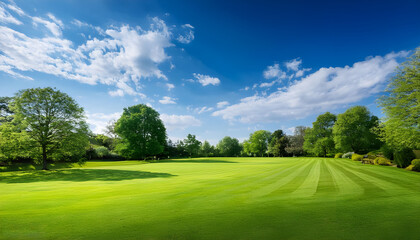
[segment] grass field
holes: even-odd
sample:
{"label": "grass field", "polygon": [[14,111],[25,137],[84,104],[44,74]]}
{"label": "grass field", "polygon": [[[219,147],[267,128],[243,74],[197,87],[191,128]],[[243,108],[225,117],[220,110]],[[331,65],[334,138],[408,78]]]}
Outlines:
{"label": "grass field", "polygon": [[420,239],[420,174],[391,167],[365,165],[345,159],[301,158],[211,158],[200,159],[170,160],[158,163],[142,164],[137,161],[107,162],[89,162],[82,168],[65,169],[48,171],[0,172],[0,239],[237,239]]}

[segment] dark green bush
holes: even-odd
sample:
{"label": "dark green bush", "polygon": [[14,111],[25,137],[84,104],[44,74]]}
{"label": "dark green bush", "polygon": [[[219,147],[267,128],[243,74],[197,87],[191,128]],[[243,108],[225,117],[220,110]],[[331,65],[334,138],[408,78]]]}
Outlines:
{"label": "dark green bush", "polygon": [[336,153],[334,157],[335,158],[341,158],[343,155],[343,153]]}
{"label": "dark green bush", "polygon": [[387,145],[385,144],[380,148],[380,152],[384,155],[384,157],[389,159],[391,160],[395,159],[393,157],[393,150]]}
{"label": "dark green bush", "polygon": [[363,159],[363,155],[360,155],[355,153],[351,155],[353,156],[350,158],[354,161],[361,161]]}
{"label": "dark green bush", "polygon": [[410,165],[411,161],[416,157],[411,149],[403,149],[403,150],[395,152],[394,155],[394,161],[397,165],[397,166],[401,168],[405,168]]}

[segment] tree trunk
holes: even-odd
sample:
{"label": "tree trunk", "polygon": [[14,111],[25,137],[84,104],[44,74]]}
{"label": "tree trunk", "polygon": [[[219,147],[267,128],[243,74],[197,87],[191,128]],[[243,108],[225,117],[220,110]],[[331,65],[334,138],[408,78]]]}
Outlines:
{"label": "tree trunk", "polygon": [[42,152],[43,162],[43,166],[42,170],[48,170],[47,165],[47,159],[46,146],[42,146]]}

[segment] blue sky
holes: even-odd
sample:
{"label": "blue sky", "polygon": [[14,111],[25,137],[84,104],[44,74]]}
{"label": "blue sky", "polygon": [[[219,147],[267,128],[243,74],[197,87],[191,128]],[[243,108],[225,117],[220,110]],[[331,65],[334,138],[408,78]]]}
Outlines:
{"label": "blue sky", "polygon": [[416,1],[315,1],[85,1],[0,1],[0,96],[11,96],[20,89],[51,86],[69,94],[84,108],[92,131],[100,133],[108,121],[119,117],[124,107],[142,103],[150,105],[160,113],[172,140],[183,139],[189,133],[215,144],[226,135],[243,140],[253,131],[263,129],[271,131],[282,129],[290,134],[297,125],[311,126],[317,115],[327,111],[338,114],[355,105],[366,105],[375,115],[383,116],[374,101],[381,93],[396,67],[420,45],[420,3]]}

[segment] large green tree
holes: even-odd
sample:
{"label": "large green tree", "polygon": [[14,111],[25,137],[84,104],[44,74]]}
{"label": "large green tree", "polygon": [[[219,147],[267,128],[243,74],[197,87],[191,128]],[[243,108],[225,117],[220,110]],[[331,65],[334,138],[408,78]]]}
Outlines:
{"label": "large green tree", "polygon": [[133,159],[144,159],[151,156],[155,156],[163,152],[166,141],[166,130],[158,112],[151,108],[143,104],[141,104],[125,108],[122,115],[115,124],[115,131],[121,139],[119,141],[116,146],[116,151],[126,158]]}
{"label": "large green tree", "polygon": [[414,54],[404,63],[397,69],[397,73],[390,81],[385,92],[385,95],[379,99],[379,103],[386,116],[383,124],[381,138],[391,147],[398,152],[405,148],[414,149],[420,149],[420,48],[417,48]]}
{"label": "large green tree", "polygon": [[275,131],[274,131],[271,137],[271,140],[268,147],[268,152],[274,155],[274,156],[281,157],[285,156],[287,153],[285,149],[287,147],[288,143],[288,139],[287,137],[282,130],[277,130]]}
{"label": "large green tree", "polygon": [[12,116],[13,112],[10,107],[10,103],[12,100],[12,98],[10,97],[0,97],[0,123],[3,122],[9,122],[12,120]]}
{"label": "large green tree", "polygon": [[269,131],[263,130],[259,130],[252,133],[251,132],[250,136],[249,140],[244,141],[243,147],[245,152],[249,155],[249,154],[253,154],[259,156],[264,156],[264,155],[267,151],[268,145],[271,139],[271,134]]}
{"label": "large green tree", "polygon": [[378,126],[378,119],[375,115],[374,117],[367,108],[363,106],[355,106],[348,109],[343,113],[337,116],[337,120],[333,128],[334,140],[337,149],[341,151],[353,151],[359,153],[365,153],[379,148],[381,143],[380,142],[377,135],[373,132]]}
{"label": "large green tree", "polygon": [[220,155],[224,156],[229,157],[239,156],[241,152],[242,148],[240,144],[238,139],[229,137],[230,136],[227,136],[222,139],[219,142],[216,147],[219,151]]}
{"label": "large green tree", "polygon": [[313,155],[318,156],[327,156],[327,154],[332,154],[334,151],[334,143],[333,136],[332,132],[333,126],[336,120],[336,116],[328,112],[319,115],[314,123],[312,128],[308,128],[305,132],[304,150]]}
{"label": "large green tree", "polygon": [[[12,143],[17,142],[22,139],[20,148],[29,153],[31,157],[42,161],[43,169],[47,169],[47,160],[79,160],[85,152],[85,149],[88,144],[88,128],[85,120],[83,108],[79,107],[77,103],[68,95],[58,90],[49,87],[45,88],[36,88],[19,91],[11,102],[11,109],[14,113],[14,117],[13,121],[2,126],[2,138],[10,141],[10,146],[17,146]],[[8,132],[3,129],[14,130]],[[30,151],[27,150],[28,146]]]}
{"label": "large green tree", "polygon": [[208,141],[204,141],[200,148],[199,154],[202,156],[206,157],[213,156],[215,151],[214,145],[213,147]]}

